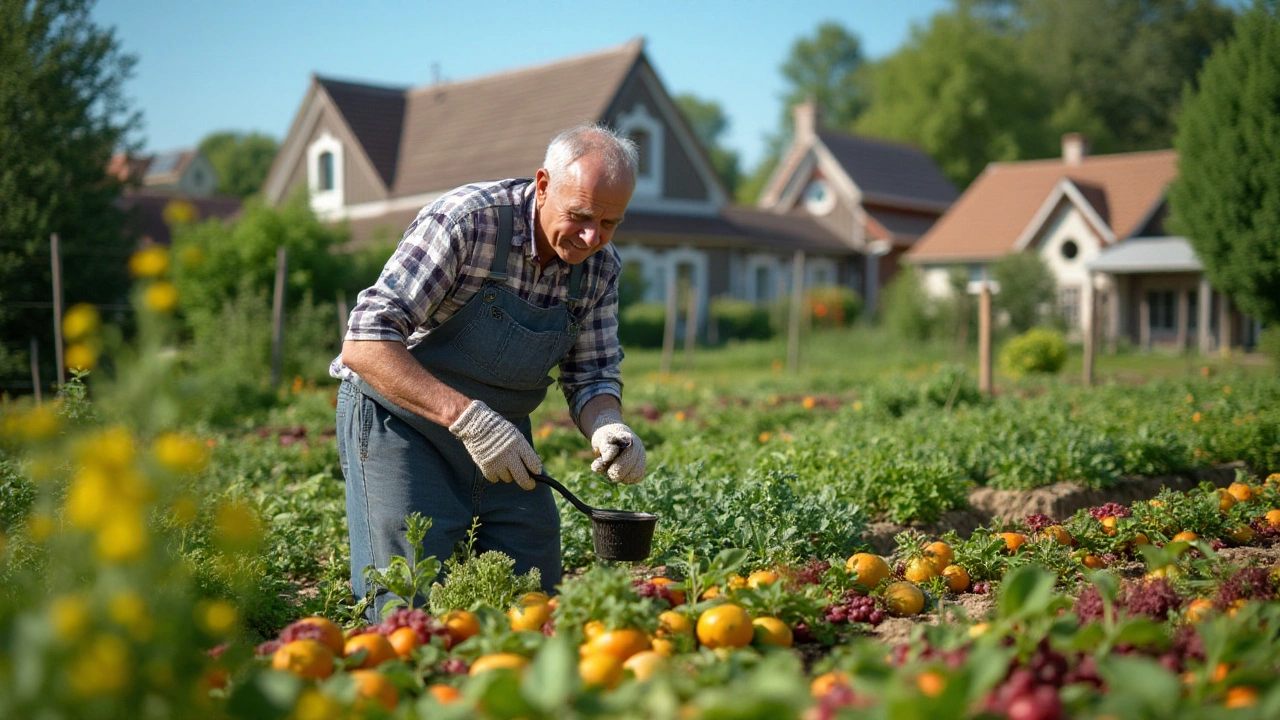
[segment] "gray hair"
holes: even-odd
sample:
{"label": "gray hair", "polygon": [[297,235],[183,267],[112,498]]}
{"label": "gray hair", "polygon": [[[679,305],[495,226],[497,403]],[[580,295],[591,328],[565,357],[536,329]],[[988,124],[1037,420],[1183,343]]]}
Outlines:
{"label": "gray hair", "polygon": [[568,167],[580,158],[589,154],[597,156],[604,161],[605,180],[613,184],[624,180],[633,184],[638,174],[639,153],[637,144],[626,136],[604,124],[583,124],[560,132],[549,144],[542,167],[549,173],[551,183],[556,183],[566,174]]}

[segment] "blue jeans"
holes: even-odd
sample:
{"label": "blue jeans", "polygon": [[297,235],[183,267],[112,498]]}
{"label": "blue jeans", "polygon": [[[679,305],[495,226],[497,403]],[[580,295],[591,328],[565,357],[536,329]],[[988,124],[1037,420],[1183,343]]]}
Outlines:
{"label": "blue jeans", "polygon": [[[385,568],[394,554],[412,559],[412,550],[405,536],[405,517],[416,511],[434,521],[423,542],[421,553],[445,561],[465,537],[474,517],[479,519],[475,552],[500,551],[515,559],[515,572],[523,574],[535,566],[540,570],[543,590],[550,592],[561,582],[560,516],[549,488],[542,484],[527,492],[514,483],[492,483],[484,478],[462,444],[444,428],[435,425],[427,435],[411,427],[346,381],[339,389],[337,412],[337,445],[346,487],[346,500],[351,549],[351,586],[357,599],[368,594],[362,571],[368,566]],[[389,596],[381,590],[368,616],[375,621]],[[531,441],[530,421],[526,418],[515,424]]]}

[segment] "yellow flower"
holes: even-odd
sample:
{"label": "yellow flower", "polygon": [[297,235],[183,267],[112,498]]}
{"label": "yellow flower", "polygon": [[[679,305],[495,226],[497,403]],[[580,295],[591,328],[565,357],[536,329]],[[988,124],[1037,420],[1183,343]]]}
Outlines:
{"label": "yellow flower", "polygon": [[772,435],[769,431],[762,431],[757,438],[760,443],[767,443],[771,439]]}
{"label": "yellow flower", "polygon": [[72,690],[78,695],[85,696],[108,694],[123,689],[130,680],[131,660],[128,644],[121,638],[110,634],[101,634],[94,638],[92,642],[75,656],[68,674]]}
{"label": "yellow flower", "polygon": [[115,513],[103,522],[98,531],[95,548],[98,556],[101,560],[109,562],[124,562],[136,559],[146,551],[149,541],[145,524],[140,512],[134,511],[124,511]]}
{"label": "yellow flower", "polygon": [[191,436],[178,433],[164,433],[156,439],[153,446],[153,453],[162,466],[181,475],[199,472],[209,463],[208,451],[202,442]]}
{"label": "yellow flower", "polygon": [[168,226],[172,226],[190,223],[199,219],[199,210],[195,205],[188,201],[180,199],[175,199],[166,204],[162,211],[162,218]]}
{"label": "yellow flower", "polygon": [[66,348],[64,356],[65,367],[87,370],[93,369],[96,365],[98,353],[89,343],[73,343]]}
{"label": "yellow flower", "polygon": [[1195,423],[1199,423],[1202,419],[1202,416],[1200,412],[1195,412],[1192,417],[1192,421]]}
{"label": "yellow flower", "polygon": [[44,514],[34,514],[29,517],[27,527],[28,534],[34,542],[40,543],[47,539],[55,531],[55,525],[53,519]]}
{"label": "yellow flower", "polygon": [[110,470],[121,470],[131,465],[135,456],[133,438],[125,428],[113,427],[93,435],[81,442],[77,449],[77,457],[83,465],[100,467]]}
{"label": "yellow flower", "polygon": [[106,471],[98,467],[89,466],[81,469],[74,478],[69,488],[64,505],[67,520],[72,526],[84,529],[96,528],[108,514],[114,498],[112,483]]}
{"label": "yellow flower", "polygon": [[225,548],[231,550],[250,550],[255,547],[261,535],[261,530],[257,514],[250,506],[242,502],[234,501],[222,505],[215,513],[215,525],[219,542]]}
{"label": "yellow flower", "polygon": [[62,328],[64,338],[68,341],[75,342],[92,336],[99,330],[101,322],[100,316],[95,306],[85,303],[79,303],[74,305],[64,314]]}
{"label": "yellow flower", "polygon": [[151,246],[138,251],[130,258],[129,266],[131,274],[136,278],[155,278],[163,276],[169,270],[170,258],[169,250],[161,246]]}
{"label": "yellow flower", "polygon": [[299,697],[295,706],[293,716],[294,720],[329,720],[336,717],[340,717],[342,713],[341,707],[331,698],[312,688],[307,688]]}
{"label": "yellow flower", "polygon": [[175,286],[167,281],[158,281],[147,287],[144,296],[144,305],[150,310],[161,313],[170,313],[177,307],[179,295]]}
{"label": "yellow flower", "polygon": [[213,601],[203,601],[197,604],[195,611],[195,618],[198,625],[208,633],[215,636],[226,636],[234,630],[239,618],[236,608],[226,601],[220,600]]}
{"label": "yellow flower", "polygon": [[1223,393],[1228,395],[1231,394],[1231,387],[1229,386],[1224,386],[1223,389]]}
{"label": "yellow flower", "polygon": [[109,605],[109,615],[112,621],[127,629],[135,639],[142,641],[149,639],[152,632],[153,624],[144,598],[138,593],[131,591],[126,591],[115,594],[111,599]]}
{"label": "yellow flower", "polygon": [[861,401],[855,401],[852,406],[855,411],[859,411],[863,410],[863,405]]}
{"label": "yellow flower", "polygon": [[90,619],[88,602],[82,597],[75,595],[63,595],[53,599],[49,606],[50,618],[55,636],[63,641],[70,642],[76,641],[83,637],[88,628]]}
{"label": "yellow flower", "polygon": [[37,442],[51,439],[60,431],[60,419],[49,406],[43,405],[34,408],[27,412],[16,412],[6,416],[4,424],[4,434],[22,441]]}

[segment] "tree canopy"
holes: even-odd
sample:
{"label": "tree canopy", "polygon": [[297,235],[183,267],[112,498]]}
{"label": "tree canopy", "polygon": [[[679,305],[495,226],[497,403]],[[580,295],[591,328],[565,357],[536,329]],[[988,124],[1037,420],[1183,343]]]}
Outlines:
{"label": "tree canopy", "polygon": [[124,234],[124,215],[114,206],[121,184],[106,174],[113,151],[127,149],[139,121],[123,96],[123,83],[132,74],[135,58],[123,52],[113,31],[97,27],[89,17],[90,0],[0,0],[0,161],[0,315],[0,378],[19,386],[25,381],[29,339],[40,338],[47,364],[41,377],[52,377],[52,342],[50,234],[59,233],[63,259],[64,296],[68,305],[79,302],[118,303],[127,290],[127,257],[135,242]]}
{"label": "tree canopy", "polygon": [[1259,1],[1236,23],[1235,39],[1217,48],[1205,64],[1196,90],[1188,89],[1175,140],[1179,158],[1179,174],[1169,190],[1172,228],[1188,237],[1213,286],[1228,295],[1245,313],[1269,323],[1280,322],[1280,145],[1280,3]]}
{"label": "tree canopy", "polygon": [[199,149],[213,166],[218,176],[217,193],[245,198],[257,193],[266,178],[278,148],[277,140],[260,133],[219,132],[209,135],[200,142]]}
{"label": "tree canopy", "polygon": [[780,71],[789,86],[784,97],[783,124],[785,128],[791,128],[790,108],[799,103],[812,99],[821,111],[825,124],[830,127],[848,129],[864,110],[866,102],[859,78],[863,57],[860,40],[838,23],[828,21],[819,25],[812,37],[801,37],[794,42]]}

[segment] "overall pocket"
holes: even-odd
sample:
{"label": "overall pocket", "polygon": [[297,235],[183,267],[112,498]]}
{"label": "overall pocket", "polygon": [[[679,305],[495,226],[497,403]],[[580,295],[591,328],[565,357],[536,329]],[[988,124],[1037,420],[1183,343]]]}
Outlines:
{"label": "overall pocket", "polygon": [[576,339],[576,334],[563,330],[535,331],[520,325],[501,306],[491,305],[472,319],[453,341],[453,346],[491,377],[486,379],[490,384],[513,389],[538,389],[549,385],[548,373],[563,357]]}

